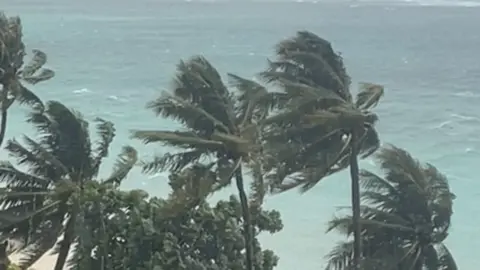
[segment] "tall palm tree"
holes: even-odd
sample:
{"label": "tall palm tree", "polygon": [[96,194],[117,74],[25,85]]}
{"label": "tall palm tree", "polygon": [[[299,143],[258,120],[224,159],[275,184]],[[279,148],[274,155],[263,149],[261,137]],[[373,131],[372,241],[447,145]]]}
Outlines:
{"label": "tall palm tree", "polygon": [[33,58],[24,66],[25,46],[22,40],[22,27],[20,19],[16,17],[9,18],[0,12],[0,91],[0,112],[1,116],[0,129],[0,144],[1,146],[5,136],[7,121],[7,110],[16,99],[21,104],[26,104],[40,110],[44,109],[40,99],[32,92],[24,86],[22,82],[34,84],[50,79],[54,76],[54,72],[50,69],[42,68],[47,60],[46,54],[38,50],[33,50]]}
{"label": "tall palm tree", "polygon": [[256,185],[254,197],[261,200],[264,193],[262,188],[263,180],[260,173],[259,156],[262,150],[259,146],[258,127],[257,123],[267,116],[267,107],[258,105],[269,100],[264,98],[266,90],[255,82],[233,75],[229,76],[233,84],[239,91],[239,95],[233,95],[222,81],[221,77],[215,68],[204,58],[198,55],[186,61],[181,61],[177,68],[177,74],[174,80],[172,93],[163,93],[159,98],[148,105],[157,115],[172,119],[182,124],[183,129],[175,131],[169,130],[141,130],[132,132],[134,137],[143,140],[146,144],[160,142],[167,146],[172,146],[176,148],[176,152],[157,157],[152,161],[145,164],[144,171],[153,172],[168,170],[176,172],[200,162],[208,165],[217,175],[215,183],[205,181],[202,185],[211,186],[205,190],[215,191],[229,184],[231,177],[235,178],[243,212],[246,249],[246,269],[253,270],[253,242],[249,204],[244,185],[243,173],[244,165],[252,169]]}
{"label": "tall palm tree", "polygon": [[261,73],[266,82],[278,86],[281,91],[276,96],[275,104],[279,107],[273,115],[265,120],[265,139],[267,143],[267,160],[265,168],[271,172],[269,177],[275,184],[278,190],[283,191],[300,185],[304,192],[326,177],[350,166],[352,185],[352,201],[355,224],[355,261],[358,268],[360,260],[361,241],[360,237],[359,210],[360,204],[359,197],[357,156],[364,158],[372,154],[379,146],[379,139],[374,127],[378,117],[369,110],[376,105],[383,94],[383,87],[369,83],[362,83],[360,90],[354,100],[350,92],[350,78],[347,74],[341,56],[335,53],[330,43],[310,32],[302,31],[294,37],[281,42],[277,45],[275,61],[270,61],[268,70]]}
{"label": "tall palm tree", "polygon": [[[27,170],[21,170],[8,162],[1,162],[0,167],[0,181],[7,185],[1,189],[0,198],[0,231],[3,236],[19,240],[22,244],[20,250],[26,255],[20,266],[28,267],[54,246],[59,236],[63,234],[63,240],[57,244],[58,256],[54,270],[63,270],[71,245],[78,241],[77,232],[83,227],[79,223],[83,205],[82,201],[88,192],[87,188],[90,182],[101,181],[97,177],[102,160],[108,156],[108,148],[115,135],[113,123],[97,118],[97,128],[99,139],[93,148],[88,130],[88,124],[79,113],[72,111],[57,101],[51,101],[46,104],[44,112],[32,112],[28,120],[38,130],[38,141],[24,135],[24,145],[15,140],[9,140],[5,148],[11,156],[18,160],[18,165]],[[103,184],[117,184],[125,177],[136,161],[136,151],[130,147],[125,147],[110,177],[103,180]]]}
{"label": "tall palm tree", "polygon": [[[408,269],[417,270],[427,269],[436,270],[458,270],[451,254],[443,242],[446,238],[451,224],[451,219],[454,196],[451,191],[446,177],[442,174],[431,164],[421,164],[404,150],[392,146],[381,150],[378,155],[378,163],[385,176],[380,176],[365,170],[361,172],[362,198],[366,205],[362,206],[361,220],[363,225],[362,236],[364,243],[362,253],[365,260],[364,269],[381,270],[385,269],[400,270]],[[329,255],[328,270],[340,270],[351,269],[352,241],[340,243]],[[343,234],[349,235],[353,232],[352,215],[331,220],[328,231],[335,229]]]}

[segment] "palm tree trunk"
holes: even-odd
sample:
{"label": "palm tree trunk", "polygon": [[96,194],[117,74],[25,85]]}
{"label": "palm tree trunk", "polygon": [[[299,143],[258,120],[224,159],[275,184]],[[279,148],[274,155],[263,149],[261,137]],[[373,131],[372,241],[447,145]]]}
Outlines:
{"label": "palm tree trunk", "polygon": [[5,135],[6,131],[7,117],[7,109],[2,108],[1,111],[1,115],[0,132],[0,148],[3,143],[3,142]]}
{"label": "palm tree trunk", "polygon": [[78,213],[77,208],[78,210],[78,206],[76,206],[74,210],[73,209],[72,214],[70,218],[67,222],[65,231],[63,239],[60,245],[59,255],[58,255],[56,263],[54,270],[63,270],[65,264],[69,254],[70,248],[74,238],[75,233],[76,219]]}
{"label": "palm tree trunk", "polygon": [[351,142],[350,165],[351,187],[352,210],[353,212],[353,232],[354,238],[353,261],[353,270],[360,270],[362,248],[361,237],[360,210],[360,199],[359,176],[359,169],[357,157],[358,152],[357,145],[357,136],[356,131],[352,131],[351,135],[352,139]]}
{"label": "palm tree trunk", "polygon": [[253,252],[253,235],[251,223],[251,217],[248,203],[248,199],[244,188],[244,184],[241,165],[235,172],[236,183],[240,199],[242,209],[242,213],[244,222],[244,236],[246,247],[246,262],[247,266],[246,270],[254,270],[253,257],[254,259]]}

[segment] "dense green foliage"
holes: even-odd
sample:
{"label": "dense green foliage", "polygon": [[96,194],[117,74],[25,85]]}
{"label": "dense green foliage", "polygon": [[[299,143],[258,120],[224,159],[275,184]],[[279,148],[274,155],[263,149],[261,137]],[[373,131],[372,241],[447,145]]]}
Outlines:
{"label": "dense green foliage", "polygon": [[[186,208],[177,202],[177,194],[185,192],[185,178],[197,177],[196,173],[189,171],[170,177],[172,192],[167,199],[154,198],[148,199],[148,194],[143,191],[137,190],[126,192],[115,190],[111,190],[103,196],[104,214],[111,216],[104,225],[108,234],[106,249],[109,255],[109,259],[104,261],[104,269],[159,269],[189,269],[196,270],[245,269],[245,254],[241,254],[245,247],[242,229],[242,209],[236,198],[232,197],[227,201],[220,201],[214,206],[210,206],[207,202],[195,203],[193,207]],[[88,226],[87,234],[82,236],[82,245],[77,247],[73,261],[73,269],[101,269],[101,262],[98,249],[103,245],[98,215],[90,212],[86,217]],[[255,224],[255,234],[265,231],[272,233],[279,231],[282,227],[278,211],[261,211],[251,215]],[[269,250],[261,251],[260,244],[255,240],[255,269],[263,270],[272,269],[276,266],[278,258]],[[95,250],[93,258],[84,254],[90,254]]]}
{"label": "dense green foliage", "polygon": [[[114,123],[95,118],[97,141],[89,132],[89,123],[77,112],[56,101],[43,102],[22,84],[32,84],[52,78],[55,72],[42,68],[47,59],[45,53],[34,49],[32,61],[24,65],[25,48],[20,20],[0,14],[0,99],[2,118],[0,129],[0,145],[5,133],[8,107],[16,100],[33,106],[27,120],[37,131],[36,137],[24,136],[22,143],[15,139],[8,140],[4,148],[17,163],[0,162],[0,182],[4,184],[0,191],[0,238],[15,240],[17,250],[25,256],[18,266],[25,270],[52,248],[58,253],[55,268],[117,270],[123,269],[166,270],[174,269],[197,270],[273,270],[280,259],[272,251],[262,249],[257,237],[262,232],[277,233],[283,228],[279,212],[263,210],[264,196],[298,187],[305,192],[327,176],[349,168],[352,182],[352,214],[333,220],[328,226],[354,238],[335,247],[328,257],[327,270],[367,269],[424,270],[457,270],[452,255],[443,244],[450,226],[453,197],[446,178],[432,165],[422,166],[404,150],[393,147],[382,149],[377,156],[385,178],[359,169],[357,159],[370,157],[381,145],[375,125],[379,117],[372,111],[384,94],[383,86],[363,82],[356,96],[350,92],[350,80],[342,59],[329,42],[305,30],[277,44],[275,58],[260,75],[264,84],[228,73],[229,84],[225,84],[220,74],[208,60],[199,55],[178,64],[172,87],[146,106],[157,115],[181,123],[180,130],[159,130],[153,123],[151,130],[133,130],[132,137],[147,144],[156,143],[174,148],[173,152],[147,160],[137,160],[137,151],[128,145],[123,148],[110,175],[103,177],[98,175],[103,160],[108,157],[115,132]],[[141,190],[124,191],[120,189],[122,182],[137,164],[146,173],[169,172],[170,194],[165,198],[156,198]],[[238,195],[211,205],[209,196],[231,184],[234,179]],[[6,242],[0,246],[0,270],[10,266]],[[247,197],[247,179],[251,184]]]}

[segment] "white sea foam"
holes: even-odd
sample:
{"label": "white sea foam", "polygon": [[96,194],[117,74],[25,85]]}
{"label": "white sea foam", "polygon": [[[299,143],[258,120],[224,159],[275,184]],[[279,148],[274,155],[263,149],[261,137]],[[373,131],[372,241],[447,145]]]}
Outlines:
{"label": "white sea foam", "polygon": [[480,96],[480,94],[477,94],[471,91],[462,91],[464,92],[459,92],[452,94],[455,96],[462,97],[475,98],[479,98]]}
{"label": "white sea foam", "polygon": [[93,92],[92,91],[86,88],[81,88],[83,89],[74,90],[73,93],[78,94],[89,93]]}
{"label": "white sea foam", "polygon": [[453,113],[449,115],[453,118],[455,118],[466,121],[477,121],[480,119],[478,118],[473,116],[469,116],[455,113]]}

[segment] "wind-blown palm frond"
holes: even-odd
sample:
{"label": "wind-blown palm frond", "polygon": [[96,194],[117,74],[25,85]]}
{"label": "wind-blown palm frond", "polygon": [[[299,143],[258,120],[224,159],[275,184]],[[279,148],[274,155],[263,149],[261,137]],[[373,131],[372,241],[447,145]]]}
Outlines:
{"label": "wind-blown palm frond", "polygon": [[[369,111],[379,100],[383,94],[383,87],[378,85],[362,83],[356,101],[352,100],[352,96],[349,89],[350,85],[350,78],[346,72],[342,57],[334,51],[330,43],[310,32],[300,31],[296,36],[281,42],[277,45],[277,56],[275,61],[270,61],[268,70],[260,74],[268,82],[279,86],[288,100],[280,106],[280,112],[272,115],[265,122],[265,140],[277,143],[270,143],[271,147],[267,147],[267,151],[272,151],[268,155],[276,158],[275,164],[284,164],[287,156],[279,152],[278,144],[299,144],[289,154],[296,157],[310,153],[324,152],[321,155],[335,157],[329,162],[318,160],[316,155],[304,156],[301,160],[312,159],[311,164],[317,163],[320,168],[303,167],[291,168],[289,173],[284,175],[284,180],[277,178],[277,182],[287,181],[290,187],[296,186],[291,182],[295,182],[306,190],[313,186],[325,177],[348,167],[349,163],[350,150],[343,147],[354,129],[358,134],[348,143],[356,145],[359,150],[357,154],[361,158],[366,158],[376,151],[380,144],[378,135],[374,128],[377,116]],[[309,174],[310,184],[303,181],[294,180],[298,174]],[[342,145],[334,148],[327,147],[335,143]]]}
{"label": "wind-blown palm frond", "polygon": [[95,120],[97,123],[97,132],[100,138],[101,139],[97,142],[97,146],[95,152],[93,171],[98,173],[99,168],[101,164],[102,159],[108,156],[108,150],[115,136],[115,128],[113,123],[100,118],[96,118]]}
{"label": "wind-blown palm frond", "polygon": [[22,75],[27,78],[32,76],[46,64],[47,60],[47,55],[43,52],[39,50],[33,50],[33,56],[31,60],[27,63],[21,71]]}
{"label": "wind-blown palm frond", "polygon": [[356,103],[356,107],[362,110],[368,110],[376,106],[381,98],[384,94],[384,87],[380,85],[376,84],[368,83],[361,83],[360,86],[360,90],[358,94],[357,95],[355,103]]}
{"label": "wind-blown palm frond", "polygon": [[279,104],[286,102],[285,96],[278,93],[272,93],[267,91],[266,87],[257,82],[243,78],[233,74],[228,74],[230,83],[239,93],[237,96],[237,103],[236,107],[238,121],[242,121],[237,125],[243,126],[252,123],[258,123],[264,120],[267,116],[270,110],[274,109]]}
{"label": "wind-blown palm frond", "polygon": [[[88,124],[79,113],[69,109],[59,102],[51,101],[46,103],[45,110],[32,112],[28,120],[38,132],[37,141],[25,135],[23,144],[15,140],[10,140],[5,148],[10,155],[18,160],[18,164],[27,170],[23,171],[6,162],[0,164],[0,182],[5,183],[6,187],[0,191],[0,233],[4,236],[20,240],[23,244],[19,247],[24,256],[20,266],[28,267],[55,245],[59,236],[64,235],[64,240],[56,244],[59,254],[55,270],[61,269],[65,263],[69,248],[77,240],[76,225],[78,215],[84,212],[79,200],[83,198],[85,185],[92,182],[99,182],[96,177],[101,160],[108,155],[108,147],[114,136],[114,128],[112,123],[100,119],[97,129],[101,139],[96,148],[92,149],[88,128]],[[127,174],[136,162],[137,156],[136,151],[130,147],[126,147],[122,153],[111,176],[101,183],[107,184],[112,182],[118,184]]]}
{"label": "wind-blown palm frond", "polygon": [[119,156],[113,170],[112,174],[108,178],[103,181],[109,183],[114,183],[120,185],[121,181],[126,178],[131,169],[135,166],[138,159],[138,155],[136,150],[130,146],[126,146],[122,148],[122,152]]}
{"label": "wind-blown palm frond", "polygon": [[[389,146],[381,150],[377,155],[378,164],[384,173],[383,177],[368,171],[362,171],[361,175],[362,193],[362,199],[368,205],[362,206],[361,217],[363,246],[363,256],[386,264],[385,268],[379,269],[456,269],[456,265],[450,253],[442,242],[447,237],[452,213],[453,200],[455,196],[451,193],[447,178],[442,174],[431,164],[422,165],[404,150],[393,146]],[[329,225],[329,230],[334,229],[343,234],[350,235],[354,229],[351,215],[340,218],[334,218]],[[330,269],[350,269],[346,266],[334,268],[337,259],[333,260]],[[395,254],[394,259],[385,256]],[[345,256],[339,258],[349,261]]]}
{"label": "wind-blown palm frond", "polygon": [[350,79],[345,70],[342,57],[334,52],[333,48],[329,42],[308,31],[299,31],[295,37],[283,41],[278,44],[276,50],[278,61],[271,62],[270,69],[262,75],[268,79],[270,72],[276,72],[281,71],[292,76],[287,80],[293,80],[297,82],[321,89],[329,89],[346,101],[352,100],[349,90]]}

